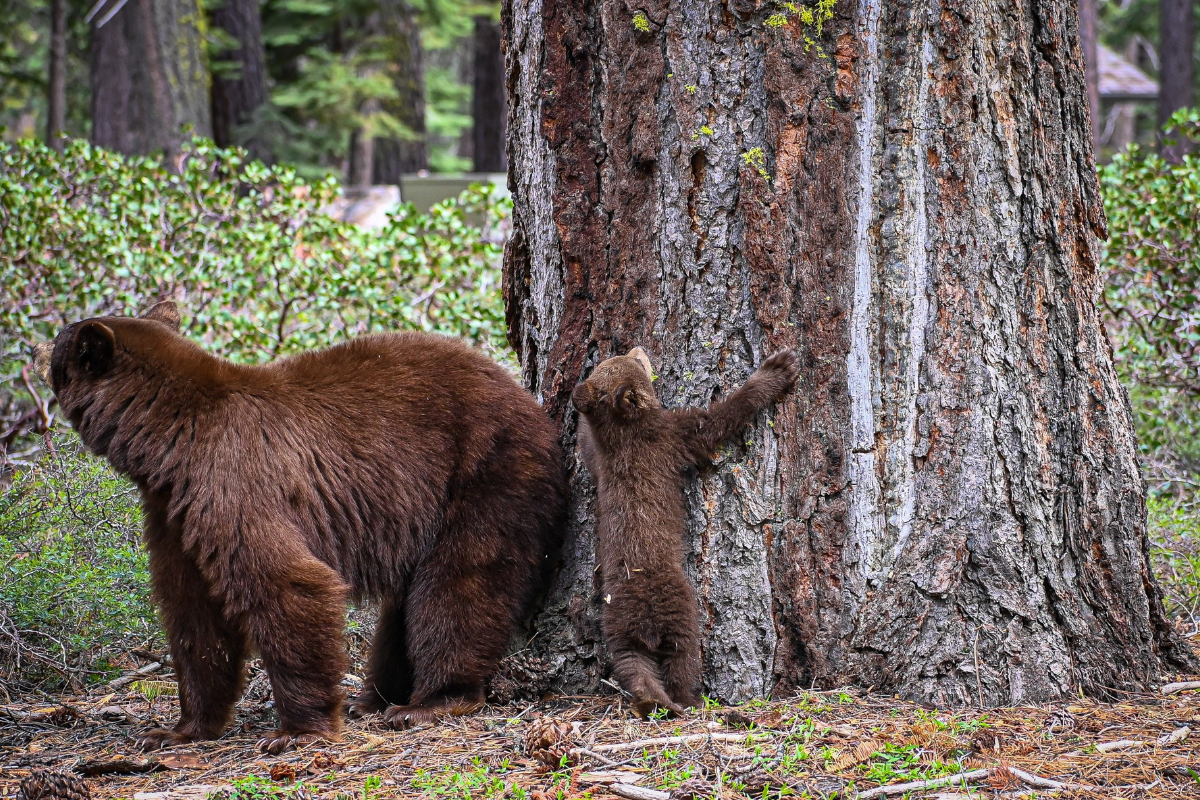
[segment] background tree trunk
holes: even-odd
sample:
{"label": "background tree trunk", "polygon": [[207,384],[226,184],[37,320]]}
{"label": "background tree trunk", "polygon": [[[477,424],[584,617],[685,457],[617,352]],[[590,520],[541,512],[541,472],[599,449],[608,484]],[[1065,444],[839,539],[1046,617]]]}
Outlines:
{"label": "background tree trunk", "polygon": [[[1194,657],[1171,633],[1148,562],[1144,498],[1131,420],[1095,308],[1097,239],[1106,230],[1093,159],[1076,5],[1068,0],[1037,0],[1019,7],[843,0],[820,36],[793,17],[781,28],[765,24],[775,5],[749,2],[507,0],[505,14],[515,230],[504,261],[509,330],[528,384],[562,425],[564,442],[573,451],[576,419],[568,393],[598,360],[641,344],[657,366],[659,396],[669,406],[704,404],[738,386],[771,351],[796,347],[803,365],[800,388],[689,486],[688,567],[703,599],[705,693],[733,701],[773,691],[855,683],[939,704],[1028,702],[1143,688]],[[592,537],[594,494],[585,470],[573,459],[574,508],[563,568],[534,626],[531,649],[550,661],[564,691],[596,690],[603,670]]]}
{"label": "background tree trunk", "polygon": [[504,172],[507,166],[505,148],[506,105],[504,79],[504,68],[500,24],[487,17],[479,16],[474,19],[473,53],[473,168],[476,173]]}
{"label": "background tree trunk", "polygon": [[57,152],[62,152],[63,144],[61,136],[65,128],[66,110],[67,32],[67,0],[51,0],[51,22],[49,58],[47,133],[47,144]]}
{"label": "background tree trunk", "polygon": [[155,151],[176,152],[185,137],[183,129],[188,124],[196,135],[211,136],[208,69],[202,33],[203,13],[198,1],[188,0],[182,3],[166,0],[108,0],[92,18],[92,142],[98,146],[128,154],[147,154]]}
{"label": "background tree trunk", "polygon": [[[1159,53],[1160,63],[1158,107],[1158,121],[1160,128],[1177,109],[1193,105],[1194,85],[1193,63],[1195,44],[1195,23],[1194,0],[1160,0],[1160,36]],[[1176,145],[1163,148],[1163,156],[1169,160],[1178,161],[1187,150],[1185,142],[1180,140]]]}
{"label": "background tree trunk", "polygon": [[256,111],[268,101],[267,74],[259,0],[222,0],[221,4],[209,12],[212,25],[223,30],[239,43],[238,49],[221,53],[218,60],[236,63],[236,69],[227,75],[215,74],[212,85],[212,127],[214,140],[220,146],[244,145],[254,158],[271,162],[272,155],[263,135],[245,135],[236,129],[252,122]]}
{"label": "background tree trunk", "polygon": [[408,127],[415,136],[410,139],[391,137],[376,137],[373,148],[373,182],[377,184],[400,184],[400,175],[414,173],[428,168],[425,115],[424,74],[420,31],[416,11],[411,5],[403,0],[384,0],[380,5],[380,20],[386,35],[391,56],[389,67],[399,98],[383,103],[383,109]]}
{"label": "background tree trunk", "polygon": [[1085,69],[1085,83],[1090,115],[1093,147],[1094,152],[1098,153],[1100,149],[1101,117],[1101,109],[1099,85],[1098,28],[1097,0],[1079,0],[1079,29]]}

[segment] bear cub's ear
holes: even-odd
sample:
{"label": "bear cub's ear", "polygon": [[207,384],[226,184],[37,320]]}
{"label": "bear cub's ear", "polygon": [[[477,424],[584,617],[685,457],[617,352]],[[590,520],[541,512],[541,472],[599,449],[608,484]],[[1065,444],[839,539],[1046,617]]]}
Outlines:
{"label": "bear cub's ear", "polygon": [[108,371],[113,359],[115,348],[115,337],[112,330],[99,321],[89,321],[81,324],[75,334],[73,348],[75,359],[81,368],[93,377],[98,377]]}
{"label": "bear cub's ear", "polygon": [[140,319],[154,320],[163,323],[178,333],[181,328],[181,314],[176,303],[170,299],[157,303],[140,315]]}
{"label": "bear cub's ear", "polygon": [[598,399],[596,389],[589,383],[585,382],[577,385],[572,392],[572,401],[577,411],[580,413],[586,414],[593,410]]}
{"label": "bear cub's ear", "polygon": [[637,409],[639,405],[639,399],[636,387],[630,384],[625,384],[618,388],[613,395],[613,403],[614,407],[617,412],[627,416],[632,415]]}

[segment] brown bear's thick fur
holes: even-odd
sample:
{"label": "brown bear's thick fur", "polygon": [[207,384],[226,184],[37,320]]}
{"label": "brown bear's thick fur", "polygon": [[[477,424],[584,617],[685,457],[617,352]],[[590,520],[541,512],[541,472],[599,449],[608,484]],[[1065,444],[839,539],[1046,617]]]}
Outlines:
{"label": "brown bear's thick fur", "polygon": [[697,705],[701,674],[697,600],[682,568],[686,513],[683,492],[685,467],[709,465],[717,447],[747,425],[759,411],[784,396],[794,383],[799,366],[793,352],[773,354],[739,390],[706,409],[664,410],[654,392],[649,360],[639,347],[628,355],[611,358],[597,366],[588,379],[573,390],[573,403],[583,417],[579,437],[582,457],[598,483],[597,552],[605,596],[603,627],[614,676],[633,697],[635,710],[643,717],[658,707],[680,715],[685,707]]}
{"label": "brown bear's thick fur", "polygon": [[[438,712],[467,713],[482,705],[485,680],[504,653],[515,624],[542,584],[564,529],[567,489],[556,429],[534,400],[499,366],[455,340],[417,333],[370,336],[262,366],[241,366],[216,358],[179,334],[179,313],[173,303],[162,303],[140,318],[104,317],[69,325],[55,338],[48,373],[61,408],[87,447],[134,480],[141,490],[153,588],[169,638],[180,690],[181,719],[174,730],[152,730],[143,741],[150,748],[219,735],[241,690],[247,647],[257,647],[270,677],[281,726],[264,744],[276,753],[303,737],[338,735],[346,658],[342,636],[348,598],[377,598],[382,605],[365,688],[354,701],[358,712],[384,711],[387,722],[399,728],[434,719]],[[47,344],[34,358],[45,365]]]}

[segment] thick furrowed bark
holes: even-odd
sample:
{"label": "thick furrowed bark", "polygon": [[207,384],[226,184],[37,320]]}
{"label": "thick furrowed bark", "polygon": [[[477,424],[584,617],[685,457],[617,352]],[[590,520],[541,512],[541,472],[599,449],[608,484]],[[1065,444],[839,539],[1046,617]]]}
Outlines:
{"label": "thick furrowed bark", "polygon": [[[856,682],[939,703],[1005,703],[1145,687],[1188,655],[1170,635],[1147,563],[1143,493],[1127,406],[1095,310],[1096,235],[1105,228],[1092,159],[1076,20],[1065,0],[1016,9],[1000,3],[846,1],[813,45],[797,21],[772,29],[752,2],[595,3],[513,0],[505,15],[516,233],[504,269],[511,335],[531,384],[574,442],[570,389],[598,360],[640,344],[650,353],[666,405],[704,404],[740,383],[767,353],[795,346],[803,362],[799,390],[689,487],[689,570],[703,600],[705,692],[731,700],[804,686]],[[594,689],[601,671],[591,536],[592,492],[585,472],[576,468],[573,526],[564,564],[534,644],[558,665],[563,689]]]}

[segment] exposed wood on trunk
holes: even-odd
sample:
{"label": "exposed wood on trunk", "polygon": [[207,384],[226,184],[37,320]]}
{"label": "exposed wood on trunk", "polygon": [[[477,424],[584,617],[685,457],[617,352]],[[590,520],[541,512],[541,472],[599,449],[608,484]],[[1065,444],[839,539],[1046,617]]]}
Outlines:
{"label": "exposed wood on trunk", "polygon": [[236,66],[231,73],[214,75],[212,89],[212,115],[213,137],[218,146],[244,145],[254,158],[272,161],[272,156],[262,131],[256,136],[241,128],[254,122],[255,112],[268,101],[267,75],[259,0],[223,0],[210,12],[211,24],[227,32],[239,45],[236,49],[222,53],[217,57],[220,61],[235,62]]}
{"label": "exposed wood on trunk", "polygon": [[[527,382],[562,426],[564,444],[573,449],[576,421],[568,393],[598,360],[641,344],[652,356],[664,405],[704,404],[742,382],[768,353],[796,347],[803,363],[799,390],[691,482],[688,568],[703,598],[705,693],[733,701],[768,692],[857,683],[939,704],[1000,704],[1147,689],[1164,669],[1195,664],[1169,628],[1148,562],[1144,496],[1126,397],[1116,378],[1095,307],[1097,238],[1106,231],[1094,165],[1076,5],[1065,0],[1041,0],[1030,5],[843,0],[819,37],[793,17],[783,26],[767,25],[772,4],[694,0],[586,3],[508,0],[504,10],[514,222],[504,273],[510,334]],[[535,620],[532,648],[555,665],[562,690],[597,690],[604,673],[592,536],[594,492],[585,469],[574,463],[572,524],[557,585]]]}
{"label": "exposed wood on trunk", "polygon": [[156,151],[177,152],[185,137],[184,128],[189,125],[193,134],[211,136],[208,65],[203,48],[203,11],[195,0],[179,3],[164,0],[107,0],[92,20],[92,142],[98,146],[128,154],[146,154]]}

